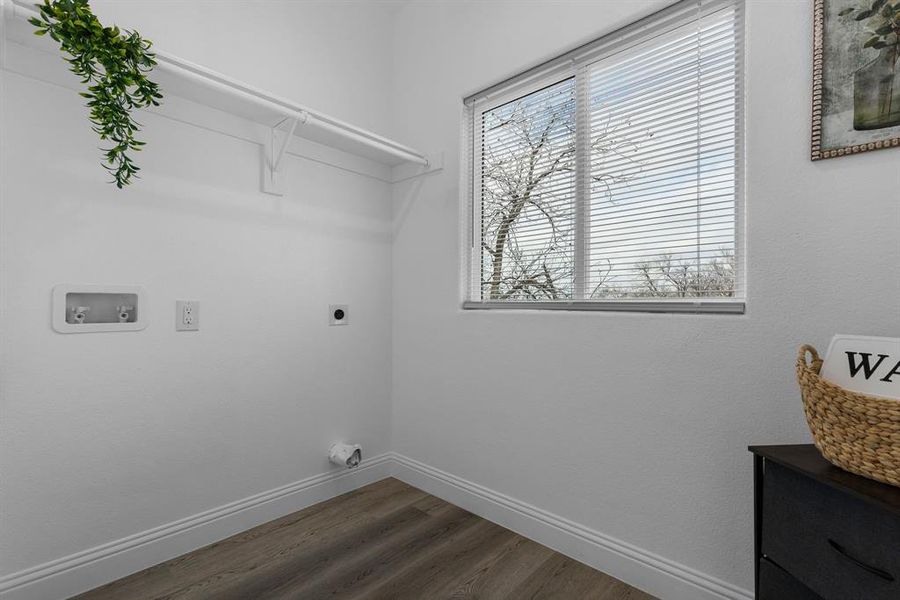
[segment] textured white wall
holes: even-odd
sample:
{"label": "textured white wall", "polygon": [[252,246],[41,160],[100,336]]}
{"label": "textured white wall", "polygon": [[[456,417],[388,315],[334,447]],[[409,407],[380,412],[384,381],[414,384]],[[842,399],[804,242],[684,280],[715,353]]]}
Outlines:
{"label": "textured white wall", "polygon": [[[412,2],[394,14],[396,2],[94,2],[101,16],[138,28],[168,51],[422,148],[446,152],[445,171],[396,188],[392,216],[385,184],[325,165],[287,158],[291,192],[281,200],[258,194],[258,149],[252,144],[154,116],[144,117],[148,147],[139,160],[146,178],[123,194],[105,185],[79,99],[69,91],[9,74],[3,74],[0,204],[0,575],[23,569],[324,471],[323,447],[338,436],[360,439],[373,454],[389,449],[392,377],[394,450],[741,586],[750,587],[750,459],[745,445],[808,440],[791,371],[795,348],[803,340],[823,346],[834,331],[900,336],[899,152],[889,151],[813,164],[808,161],[811,2],[750,0],[748,86],[749,308],[742,317],[460,311],[459,307],[459,128],[460,97],[666,4],[664,0],[610,0],[587,2]],[[50,288],[60,281],[143,284],[150,295],[151,326],[141,333],[61,336],[49,328]],[[174,298],[200,299],[202,332],[177,334],[172,325]],[[324,306],[333,301],[350,302],[353,325],[327,329]],[[391,219],[399,229],[391,251]]]}
{"label": "textured white wall", "polygon": [[387,134],[391,67],[390,28],[398,0],[151,0],[93,0],[91,5],[102,20],[136,28],[166,51],[312,108],[382,134]]}
{"label": "textured white wall", "polygon": [[461,97],[667,4],[663,1],[608,0],[591,2],[413,2],[400,11],[394,28],[394,134],[414,145],[445,150],[448,160],[444,172],[426,179],[410,203],[406,186],[396,188],[395,212],[403,219],[394,244],[393,438],[395,451],[746,588],[752,587],[751,462],[747,444],[808,442],[792,365],[798,344],[809,341],[823,348],[834,332],[900,336],[900,168],[900,152],[893,150],[817,163],[809,162],[812,5],[808,0],[748,0],[748,311],[743,317],[541,312],[463,312],[459,307],[459,137]]}
{"label": "textured white wall", "polygon": [[[369,457],[390,449],[390,192],[388,184],[322,164],[285,157],[290,193],[281,199],[259,193],[259,148],[251,143],[153,115],[141,114],[147,146],[138,158],[144,178],[122,193],[108,185],[80,98],[72,91],[5,72],[2,102],[2,181],[0,185],[0,286],[2,290],[0,414],[0,574],[8,574],[330,470],[326,455],[329,443],[342,437],[362,442]],[[167,50],[383,132],[388,121],[389,13],[367,4],[121,2],[97,3],[100,14],[123,25],[140,29]],[[59,282],[141,284],[148,290],[150,326],[142,332],[60,335],[50,329],[50,289]],[[176,298],[201,300],[200,333],[174,332],[174,302]],[[328,328],[327,307],[330,302],[350,303],[351,326]]]}

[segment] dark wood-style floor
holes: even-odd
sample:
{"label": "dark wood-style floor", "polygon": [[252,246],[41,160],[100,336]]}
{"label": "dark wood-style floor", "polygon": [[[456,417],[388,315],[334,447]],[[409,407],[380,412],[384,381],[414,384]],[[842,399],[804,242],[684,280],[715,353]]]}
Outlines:
{"label": "dark wood-style floor", "polygon": [[615,579],[395,479],[387,479],[263,525],[78,596],[79,600],[203,599],[244,600],[279,599],[396,599],[425,600],[448,598],[598,600],[654,600],[650,596]]}

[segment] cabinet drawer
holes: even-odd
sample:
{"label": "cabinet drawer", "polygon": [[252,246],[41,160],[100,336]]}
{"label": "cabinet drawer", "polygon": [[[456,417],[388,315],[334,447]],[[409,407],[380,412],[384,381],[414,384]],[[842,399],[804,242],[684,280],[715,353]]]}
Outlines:
{"label": "cabinet drawer", "polygon": [[764,558],[760,560],[759,581],[759,594],[757,600],[823,600],[821,598],[778,566]]}
{"label": "cabinet drawer", "polygon": [[764,477],[761,552],[825,600],[897,600],[900,596],[900,518],[796,473],[775,463],[767,462]]}

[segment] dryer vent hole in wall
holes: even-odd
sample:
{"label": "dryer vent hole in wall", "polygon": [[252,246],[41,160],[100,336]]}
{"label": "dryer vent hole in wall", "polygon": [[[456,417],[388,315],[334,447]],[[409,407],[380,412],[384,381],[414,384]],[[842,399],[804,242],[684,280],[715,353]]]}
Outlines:
{"label": "dryer vent hole in wall", "polygon": [[329,459],[331,463],[350,469],[357,468],[361,461],[361,444],[334,443],[329,450]]}

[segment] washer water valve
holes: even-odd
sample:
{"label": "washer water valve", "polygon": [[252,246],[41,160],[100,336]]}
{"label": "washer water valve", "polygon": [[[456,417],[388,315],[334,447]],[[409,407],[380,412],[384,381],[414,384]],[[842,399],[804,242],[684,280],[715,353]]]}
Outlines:
{"label": "washer water valve", "polygon": [[120,323],[124,323],[128,322],[132,311],[134,310],[134,306],[126,305],[117,306],[118,320]]}
{"label": "washer water valve", "polygon": [[72,322],[77,324],[81,324],[85,321],[86,313],[90,310],[90,306],[76,306],[71,308],[72,316]]}

